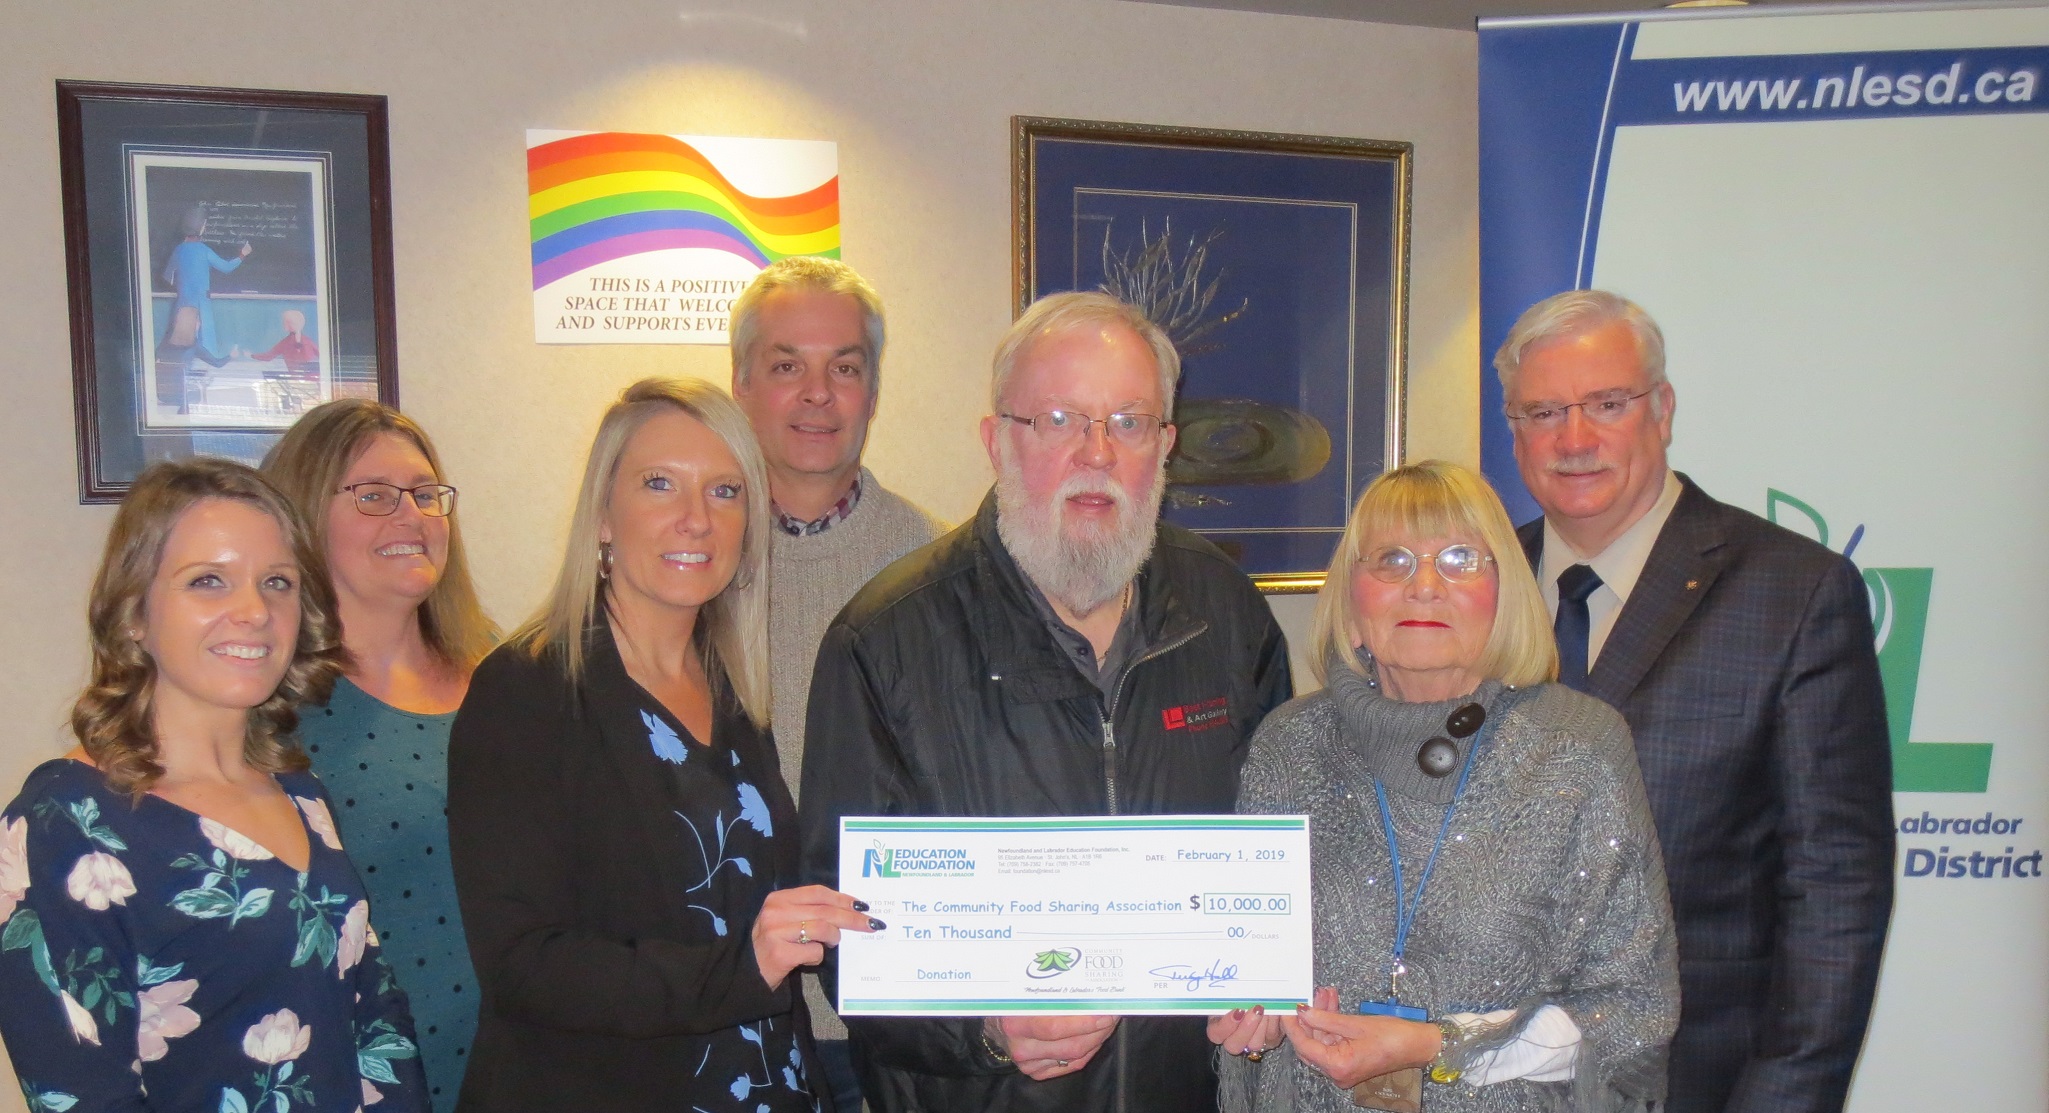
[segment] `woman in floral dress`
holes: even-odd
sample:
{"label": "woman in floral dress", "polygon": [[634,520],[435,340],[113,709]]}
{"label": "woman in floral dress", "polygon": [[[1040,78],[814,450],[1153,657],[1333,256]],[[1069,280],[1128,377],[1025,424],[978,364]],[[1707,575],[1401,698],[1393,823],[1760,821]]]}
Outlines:
{"label": "woman in floral dress", "polygon": [[614,1113],[794,1113],[820,1108],[810,1081],[809,1023],[791,971],[818,962],[843,931],[881,928],[854,899],[819,886],[787,889],[796,871],[795,815],[768,729],[766,469],[743,412],[715,385],[651,379],[629,388],[600,424],[571,523],[569,547],[550,604],[479,667],[452,730],[448,817],[458,895],[484,1000],[458,1113],[591,1109]]}
{"label": "woman in floral dress", "polygon": [[154,465],[139,477],[117,515],[90,600],[93,674],[71,717],[81,747],[34,770],[0,823],[0,1028],[31,1111],[150,1110],[288,1113],[296,1109],[417,1113],[427,1106],[405,998],[380,955],[363,888],[336,835],[326,794],[288,740],[296,703],[331,683],[343,663],[325,571],[287,504],[250,469],[218,459]]}

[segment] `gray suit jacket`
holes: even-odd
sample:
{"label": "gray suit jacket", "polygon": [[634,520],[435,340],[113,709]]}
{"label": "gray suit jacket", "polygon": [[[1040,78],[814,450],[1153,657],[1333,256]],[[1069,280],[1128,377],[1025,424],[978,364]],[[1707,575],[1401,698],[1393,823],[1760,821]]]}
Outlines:
{"label": "gray suit jacket", "polygon": [[[1892,903],[1894,846],[1889,739],[1866,586],[1850,561],[1805,538],[1708,496],[1682,474],[1683,491],[1589,677],[1589,693],[1620,709],[1630,726],[1665,855],[1679,943],[1683,1012],[1672,1050],[1669,1110],[1673,1113],[1817,1113],[1841,1109],[1866,1028]],[[1519,531],[1532,568],[1539,567],[1544,534],[1540,518]]]}

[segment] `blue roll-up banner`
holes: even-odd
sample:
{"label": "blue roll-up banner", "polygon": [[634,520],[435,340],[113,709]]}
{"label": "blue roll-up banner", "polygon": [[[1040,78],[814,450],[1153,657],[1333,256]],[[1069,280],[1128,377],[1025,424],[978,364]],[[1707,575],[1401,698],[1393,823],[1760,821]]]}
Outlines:
{"label": "blue roll-up banner", "polygon": [[[2049,1110],[2049,886],[2040,869],[2049,837],[2049,778],[2042,676],[2049,672],[2049,501],[2049,56],[2049,7],[1858,7],[1674,11],[1583,19],[1482,21],[1480,32],[1482,354],[1489,358],[1523,308],[1571,287],[1609,288],[1642,303],[1663,325],[1678,403],[1671,460],[1716,497],[1767,516],[1852,557],[1871,589],[1895,760],[1899,895],[1876,1010],[1849,1107],[1856,1112]],[[1497,379],[1482,367],[1482,464],[1520,522],[1538,513],[1517,477]]]}

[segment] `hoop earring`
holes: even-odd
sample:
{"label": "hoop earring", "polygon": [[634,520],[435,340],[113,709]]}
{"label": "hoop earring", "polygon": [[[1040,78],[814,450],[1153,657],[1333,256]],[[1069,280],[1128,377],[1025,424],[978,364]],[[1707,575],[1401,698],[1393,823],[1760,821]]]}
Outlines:
{"label": "hoop earring", "polygon": [[598,576],[601,581],[608,580],[612,574],[615,559],[612,543],[600,541],[599,546],[599,558]]}

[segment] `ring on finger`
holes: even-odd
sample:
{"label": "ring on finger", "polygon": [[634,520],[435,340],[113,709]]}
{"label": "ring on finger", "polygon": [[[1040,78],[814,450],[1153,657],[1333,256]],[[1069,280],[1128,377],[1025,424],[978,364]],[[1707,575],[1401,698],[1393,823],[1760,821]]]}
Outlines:
{"label": "ring on finger", "polygon": [[800,945],[808,944],[810,941],[808,934],[808,920],[800,921],[799,930],[797,941]]}
{"label": "ring on finger", "polygon": [[1262,1061],[1265,1053],[1265,1049],[1249,1049],[1243,1053],[1243,1057],[1250,1062],[1257,1063]]}
{"label": "ring on finger", "polygon": [[1070,1066],[1070,1060],[1066,1059],[1056,1059],[1055,1062],[1058,1067],[1065,1068]]}

